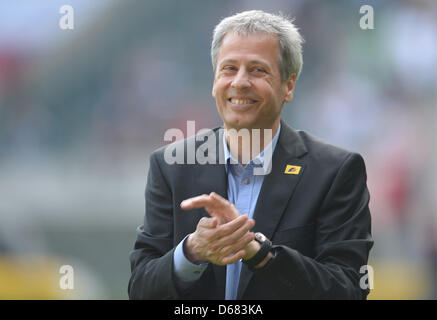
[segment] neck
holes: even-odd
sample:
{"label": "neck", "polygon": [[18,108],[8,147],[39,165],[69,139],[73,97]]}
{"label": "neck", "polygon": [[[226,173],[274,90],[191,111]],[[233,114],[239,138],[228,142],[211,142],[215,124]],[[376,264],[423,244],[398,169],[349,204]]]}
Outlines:
{"label": "neck", "polygon": [[267,128],[257,129],[253,128],[249,129],[247,128],[237,129],[224,126],[225,130],[227,146],[232,156],[237,159],[239,163],[245,165],[262,152],[269,143],[270,143],[277,132],[279,127],[279,122],[271,128]]}

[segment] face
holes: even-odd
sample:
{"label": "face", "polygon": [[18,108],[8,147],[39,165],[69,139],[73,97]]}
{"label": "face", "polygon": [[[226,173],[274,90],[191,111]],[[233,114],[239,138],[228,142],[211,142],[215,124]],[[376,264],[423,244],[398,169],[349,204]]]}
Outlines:
{"label": "face", "polygon": [[247,36],[242,36],[229,31],[223,39],[217,62],[217,68],[212,93],[215,99],[219,113],[224,122],[224,128],[229,129],[234,128],[238,130],[242,128],[255,129],[272,129],[275,133],[279,125],[283,102],[292,101],[295,79],[295,73],[287,81],[282,81],[279,65],[279,39],[275,36],[261,33]]}

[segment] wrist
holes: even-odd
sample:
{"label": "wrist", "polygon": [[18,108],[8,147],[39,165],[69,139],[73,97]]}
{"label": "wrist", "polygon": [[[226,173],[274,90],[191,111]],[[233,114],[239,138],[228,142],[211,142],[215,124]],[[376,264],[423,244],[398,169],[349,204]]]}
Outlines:
{"label": "wrist", "polygon": [[243,258],[243,262],[251,269],[257,269],[263,267],[273,256],[272,251],[271,253],[272,247],[272,242],[268,239],[261,233],[257,232],[255,235],[255,240],[251,241],[245,248],[246,254]]}
{"label": "wrist", "polygon": [[246,255],[241,259],[245,260],[248,260],[252,258],[259,250],[261,246],[256,240],[252,240],[244,249],[245,249]]}
{"label": "wrist", "polygon": [[263,267],[263,266],[267,264],[268,261],[272,258],[273,258],[274,254],[273,256],[272,252],[269,252],[265,258],[265,259],[253,268],[258,269]]}
{"label": "wrist", "polygon": [[194,235],[190,234],[184,242],[183,247],[183,252],[185,256],[188,260],[194,264],[198,265],[200,264],[207,263],[198,256],[195,253],[193,242],[193,239]]}
{"label": "wrist", "polygon": [[[246,253],[246,254],[243,258],[243,260],[248,260],[255,256],[258,251],[260,250],[261,246],[257,241],[254,240],[248,244],[245,249]],[[269,252],[263,261],[262,261],[253,268],[257,269],[263,267],[273,256],[274,255],[270,252]]]}

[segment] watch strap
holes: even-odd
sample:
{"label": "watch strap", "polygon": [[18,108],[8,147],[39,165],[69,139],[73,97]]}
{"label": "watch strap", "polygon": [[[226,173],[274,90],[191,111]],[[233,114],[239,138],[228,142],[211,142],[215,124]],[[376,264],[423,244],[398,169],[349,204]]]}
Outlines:
{"label": "watch strap", "polygon": [[272,245],[270,241],[264,241],[261,245],[261,246],[257,253],[251,258],[247,260],[243,260],[243,261],[249,268],[250,269],[254,269],[256,265],[257,265],[262,262],[271,250],[272,249]]}

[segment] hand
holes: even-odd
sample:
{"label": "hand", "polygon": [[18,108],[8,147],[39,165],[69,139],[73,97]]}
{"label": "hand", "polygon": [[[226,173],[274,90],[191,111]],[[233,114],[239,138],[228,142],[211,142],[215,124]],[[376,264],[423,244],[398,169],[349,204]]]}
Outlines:
{"label": "hand", "polygon": [[254,240],[254,234],[248,231],[254,226],[255,222],[253,219],[248,219],[248,215],[239,215],[238,217],[229,222],[218,225],[218,218],[214,217],[210,218],[203,217],[198,224],[195,232],[190,235],[185,243],[184,251],[188,259],[194,263],[198,264],[203,262],[208,261],[217,265],[225,265],[234,263],[246,256],[245,248],[250,242]]}
{"label": "hand", "polygon": [[235,219],[240,216],[240,214],[234,205],[219,195],[213,192],[206,196],[206,194],[187,199],[181,202],[181,208],[185,210],[204,207],[211,217],[216,217],[219,224],[223,224],[231,221]]}
{"label": "hand", "polygon": [[[208,195],[205,194],[184,200],[181,204],[181,208],[185,210],[204,207],[207,212],[213,217],[218,218],[218,224],[223,224],[238,218],[240,214],[234,205],[219,195],[213,192]],[[241,258],[245,259],[249,259],[254,256],[261,246],[252,237],[252,241],[247,242],[247,244],[244,248],[244,253]],[[236,259],[228,263],[233,263],[240,259]],[[238,253],[243,253],[242,251]]]}

